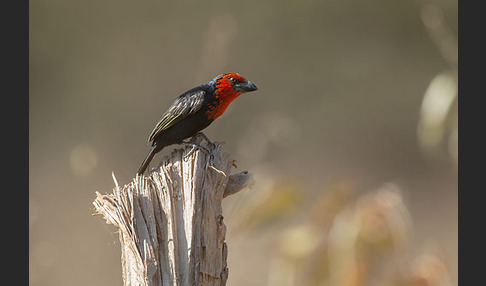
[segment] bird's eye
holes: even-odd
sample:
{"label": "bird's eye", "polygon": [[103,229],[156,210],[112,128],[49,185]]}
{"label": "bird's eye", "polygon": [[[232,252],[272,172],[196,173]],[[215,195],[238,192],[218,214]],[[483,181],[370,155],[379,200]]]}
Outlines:
{"label": "bird's eye", "polygon": [[230,79],[229,77],[229,81],[234,84],[235,83],[238,81],[235,77],[231,77]]}

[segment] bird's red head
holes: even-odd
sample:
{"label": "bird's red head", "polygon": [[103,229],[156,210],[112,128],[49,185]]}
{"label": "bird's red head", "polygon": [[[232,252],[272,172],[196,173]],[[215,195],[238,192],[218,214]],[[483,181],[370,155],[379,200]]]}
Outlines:
{"label": "bird's red head", "polygon": [[223,96],[230,96],[236,93],[239,95],[244,92],[247,92],[257,90],[256,86],[244,78],[244,77],[237,73],[226,73],[219,76],[215,79],[216,89],[216,94],[220,94]]}
{"label": "bird's red head", "polygon": [[215,92],[216,102],[210,105],[207,114],[210,119],[215,119],[222,115],[231,102],[244,92],[249,92],[254,91],[258,89],[254,84],[244,78],[244,77],[237,73],[227,73],[220,75],[214,79],[216,88]]}

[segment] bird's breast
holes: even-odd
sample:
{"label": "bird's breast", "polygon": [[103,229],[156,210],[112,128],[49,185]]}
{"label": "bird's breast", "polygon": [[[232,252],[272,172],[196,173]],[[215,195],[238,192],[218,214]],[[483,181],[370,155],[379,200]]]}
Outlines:
{"label": "bird's breast", "polygon": [[216,94],[215,99],[214,101],[208,104],[208,108],[206,112],[208,119],[214,120],[222,115],[232,101],[238,97],[241,93],[242,92],[231,92],[233,93],[228,93],[223,95],[221,94]]}

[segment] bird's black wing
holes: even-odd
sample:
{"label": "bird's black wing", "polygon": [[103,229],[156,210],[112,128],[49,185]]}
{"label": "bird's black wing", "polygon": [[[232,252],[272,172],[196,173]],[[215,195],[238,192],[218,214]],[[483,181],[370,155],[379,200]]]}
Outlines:
{"label": "bird's black wing", "polygon": [[201,108],[206,92],[200,89],[196,89],[187,92],[177,97],[171,106],[164,114],[151,133],[148,140],[150,142],[152,141],[159,135],[179,121],[196,112]]}

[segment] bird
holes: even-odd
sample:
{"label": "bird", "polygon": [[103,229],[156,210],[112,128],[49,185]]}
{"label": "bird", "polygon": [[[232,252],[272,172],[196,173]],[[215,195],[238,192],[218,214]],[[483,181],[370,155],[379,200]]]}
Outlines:
{"label": "bird", "polygon": [[173,102],[171,106],[167,109],[150,134],[148,140],[151,144],[151,148],[139,168],[137,174],[142,175],[157,152],[160,152],[164,147],[175,144],[183,144],[184,140],[193,136],[201,132],[204,137],[210,142],[201,131],[207,127],[216,119],[222,115],[232,101],[244,93],[258,90],[255,84],[251,82],[239,74],[234,72],[220,74],[210,81],[193,88],[179,95]]}

